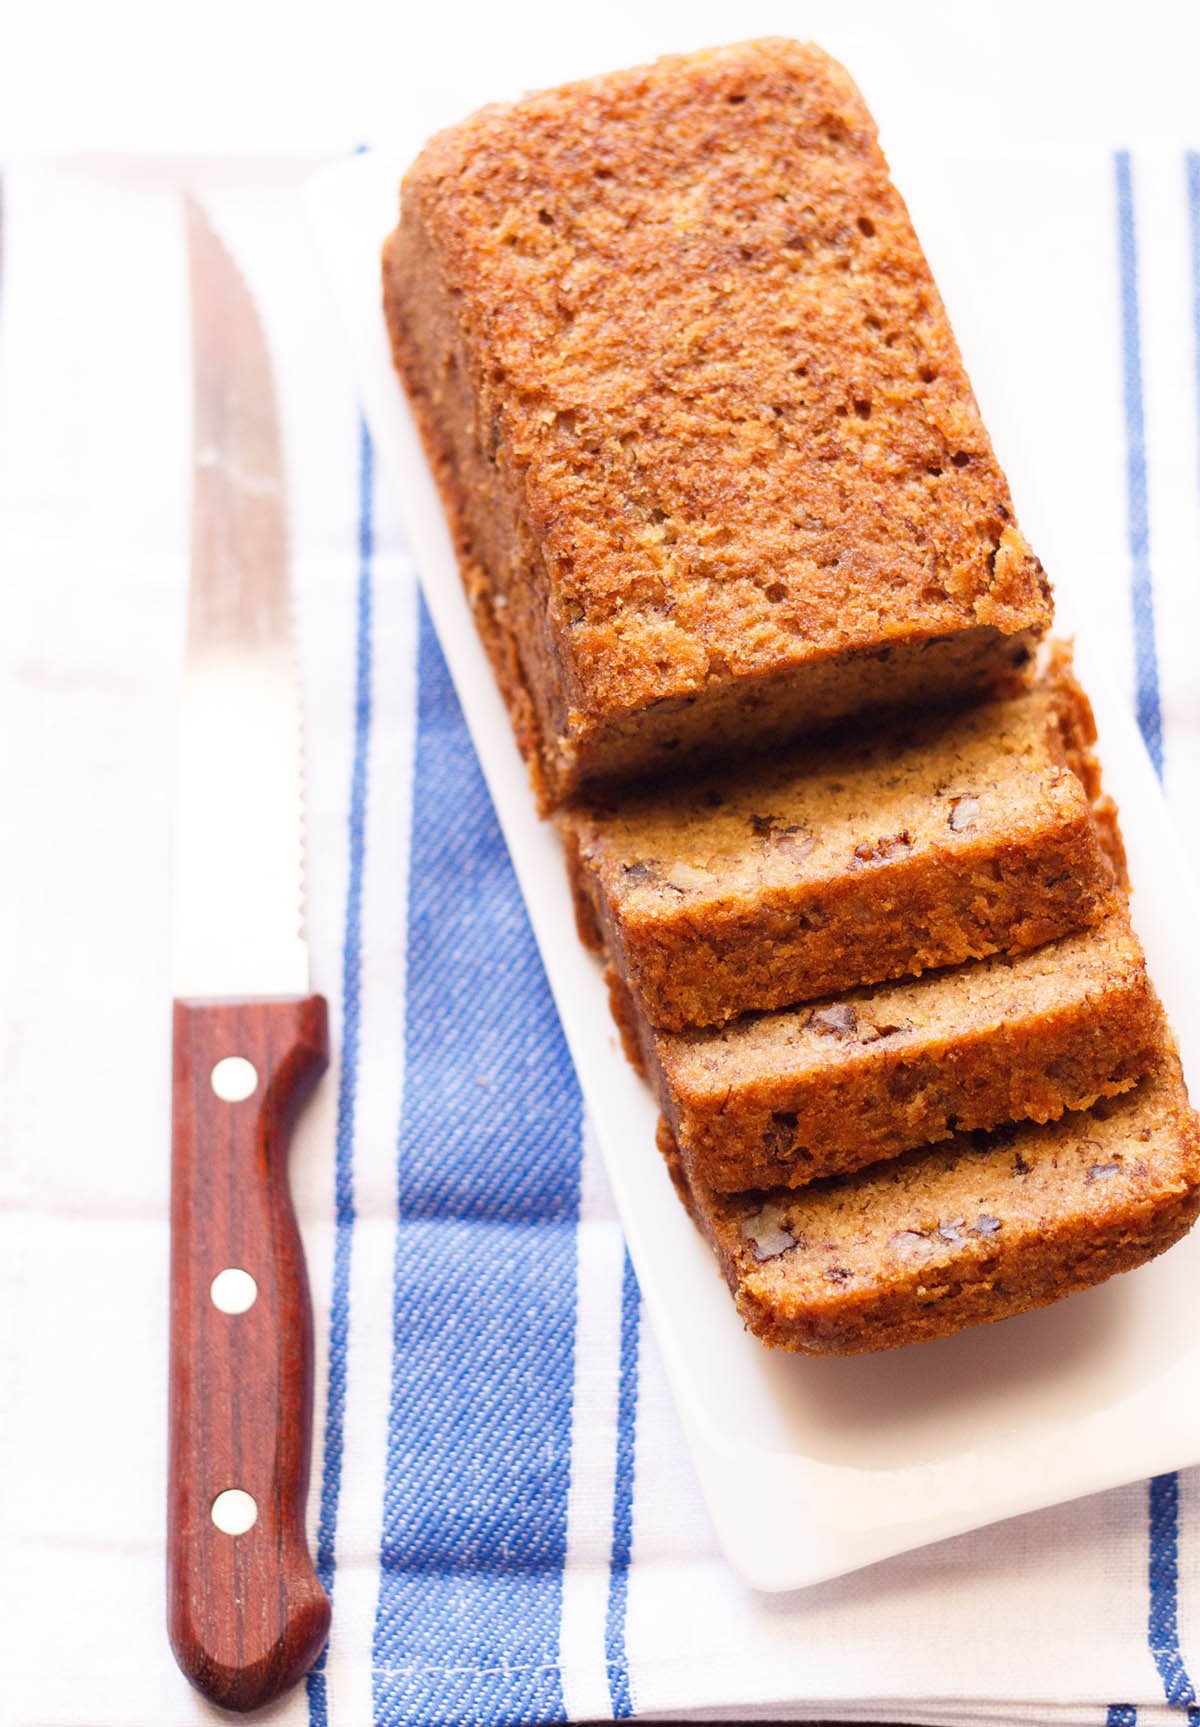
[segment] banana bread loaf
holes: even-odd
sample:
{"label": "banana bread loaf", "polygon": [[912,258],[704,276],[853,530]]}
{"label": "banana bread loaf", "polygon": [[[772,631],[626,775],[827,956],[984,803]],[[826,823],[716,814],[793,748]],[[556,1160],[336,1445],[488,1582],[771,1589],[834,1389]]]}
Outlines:
{"label": "banana bread loaf", "polygon": [[634,1059],[650,1079],[691,1178],[721,1192],[807,1183],[947,1138],[955,1132],[1027,1119],[1044,1122],[1130,1088],[1153,1064],[1162,1042],[1162,1017],[1138,941],[1123,910],[1096,927],[1015,956],[999,956],[805,1007],[745,1017],[722,1029],[657,1033],[618,983],[618,1016]]}
{"label": "banana bread loaf", "polygon": [[803,1188],[722,1196],[687,1175],[667,1132],[661,1141],[684,1199],[713,1245],[745,1324],[770,1346],[813,1354],[854,1354],[918,1342],[1038,1307],[1136,1266],[1168,1248],[1188,1230],[1200,1209],[1200,1138],[1174,1051],[1167,1050],[1137,1088],[1049,1124],[1006,1127],[987,1134],[960,1134],[947,1143]]}
{"label": "banana bread loaf", "polygon": [[1050,619],[1049,587],[1022,535],[933,280],[857,89],[842,68],[814,48],[774,39],[672,59],[485,110],[430,141],[403,182],[399,225],[384,248],[384,300],[393,349],[442,492],[469,596],[545,807],[594,780],[643,774],[691,755],[790,736],[865,707],[930,700],[979,687],[1021,662]]}
{"label": "banana bread loaf", "polygon": [[1037,687],[1021,695],[887,728],[846,742],[788,747],[760,767],[730,769],[613,800],[573,805],[560,814],[583,939],[607,954],[647,1020],[663,1030],[721,1024],[745,1012],[776,1008],[997,952],[1030,948],[1096,922],[1119,898],[1102,839],[1119,845],[1112,816],[1099,828],[1091,805],[1100,788],[1088,746],[1094,736],[1091,710],[1058,650]]}

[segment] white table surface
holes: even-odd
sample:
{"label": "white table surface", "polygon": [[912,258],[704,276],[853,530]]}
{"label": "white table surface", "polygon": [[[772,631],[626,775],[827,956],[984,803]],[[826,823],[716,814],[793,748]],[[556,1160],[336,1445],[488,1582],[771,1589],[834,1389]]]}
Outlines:
{"label": "white table surface", "polygon": [[[852,66],[885,136],[898,145],[948,149],[967,136],[997,144],[1091,138],[1110,145],[1143,143],[1160,134],[1180,141],[1195,124],[1200,8],[1164,0],[1141,0],[1137,6],[1057,0],[743,0],[610,0],[601,7],[562,0],[480,0],[417,5],[411,0],[167,0],[26,0],[5,10],[5,47],[0,57],[0,157],[32,151],[342,151],[363,140],[385,144],[402,112],[425,132],[488,100],[678,50],[764,34],[811,37]],[[928,88],[928,102],[911,101],[912,82]]]}

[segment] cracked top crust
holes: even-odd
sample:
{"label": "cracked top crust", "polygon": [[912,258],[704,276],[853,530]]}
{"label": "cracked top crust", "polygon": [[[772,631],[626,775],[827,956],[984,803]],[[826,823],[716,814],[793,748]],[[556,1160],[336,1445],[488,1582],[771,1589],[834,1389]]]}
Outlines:
{"label": "cracked top crust", "polygon": [[682,57],[487,109],[430,142],[405,180],[402,197],[434,251],[443,288],[457,303],[481,429],[545,563],[549,616],[571,705],[586,714],[614,714],[863,648],[989,625],[1007,634],[1046,627],[1051,607],[1043,570],[1024,541],[934,283],[856,87],[839,66],[815,48],[770,40]]}

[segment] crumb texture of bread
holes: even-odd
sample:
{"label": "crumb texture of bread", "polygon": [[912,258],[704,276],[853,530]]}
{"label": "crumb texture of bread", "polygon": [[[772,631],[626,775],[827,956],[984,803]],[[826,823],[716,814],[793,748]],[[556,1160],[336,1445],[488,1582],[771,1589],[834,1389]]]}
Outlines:
{"label": "crumb texture of bread", "polygon": [[1162,1018],[1138,941],[1123,910],[1094,928],[1012,957],[999,956],[802,1008],[746,1017],[718,1030],[656,1034],[628,999],[617,1014],[657,1095],[691,1177],[718,1191],[800,1185],[969,1131],[1021,1120],[1048,1121],[1129,1089],[1154,1065],[1162,1043]]}
{"label": "crumb texture of bread", "polygon": [[1165,1047],[1155,1067],[1137,1088],[1046,1125],[1021,1124],[955,1139],[801,1189],[720,1195],[689,1178],[668,1133],[660,1140],[694,1217],[712,1242],[745,1324],[770,1346],[813,1354],[855,1354],[924,1341],[1041,1306],[1143,1263],[1172,1245],[1192,1225],[1200,1208],[1200,1136],[1174,1051]]}
{"label": "crumb texture of bread", "polygon": [[[665,1031],[719,1025],[747,1012],[783,1007],[995,953],[1031,948],[1101,920],[1120,898],[1087,789],[1067,760],[1063,713],[1071,711],[1071,689],[1055,670],[1023,694],[831,743],[771,751],[764,764],[674,781],[661,789],[572,804],[559,816],[584,941],[603,946],[648,1022]],[[1071,747],[1083,762],[1082,719]]]}
{"label": "crumb texture of bread", "polygon": [[858,709],[964,692],[1011,672],[1050,622],[1049,586],[1023,538],[936,288],[860,95],[845,72],[816,48],[770,39],[660,62],[485,110],[432,140],[403,181],[400,223],[384,250],[384,296],[394,352],[439,479],[469,593],[545,803],[556,803],[588,782],[649,772],[686,757],[819,727]]}

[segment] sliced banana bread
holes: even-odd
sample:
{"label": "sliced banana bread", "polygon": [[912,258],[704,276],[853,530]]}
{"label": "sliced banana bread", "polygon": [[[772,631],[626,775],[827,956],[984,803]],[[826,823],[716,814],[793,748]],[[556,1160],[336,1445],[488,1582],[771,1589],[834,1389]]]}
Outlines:
{"label": "sliced banana bread", "polygon": [[468,593],[544,803],[556,802],[590,781],[657,771],[690,754],[760,745],[865,708],[975,690],[1020,663],[1050,620],[1049,585],[1023,537],[936,288],[860,94],[844,70],[816,48],[771,39],[674,58],[485,109],[430,141],[403,182],[399,224],[383,251],[384,301],[393,349],[441,489]]}
{"label": "sliced banana bread", "polygon": [[1002,955],[809,1006],[744,1017],[723,1028],[679,1033],[656,1032],[615,979],[617,1013],[634,1055],[651,1082],[691,1176],[724,1193],[778,1185],[797,1186],[946,1138],[955,1132],[1023,1120],[1047,1121],[1129,1088],[1152,1066],[1162,1041],[1162,1017],[1138,941],[1122,909],[1094,928],[1015,956]]}
{"label": "sliced banana bread", "polygon": [[1037,688],[1017,696],[890,727],[842,743],[787,747],[751,770],[743,767],[569,808],[559,816],[584,940],[605,951],[648,1021],[665,1030],[721,1024],[742,1014],[792,1004],[1002,951],[1020,951],[1089,925],[1113,909],[1119,897],[1105,843],[1118,844],[1114,822],[1098,825],[1093,804],[1099,782],[1088,748],[1095,734],[1090,709],[1062,653],[1055,653]]}
{"label": "sliced banana bread", "polygon": [[927,1340],[1043,1305],[1141,1264],[1179,1240],[1200,1211],[1200,1137],[1174,1049],[1165,1049],[1153,1071],[1133,1090],[1046,1125],[1007,1126],[987,1134],[960,1134],[948,1142],[803,1188],[722,1195],[688,1176],[666,1129],[660,1139],[686,1203],[710,1240],[746,1325],[770,1346],[813,1354],[855,1354]]}

